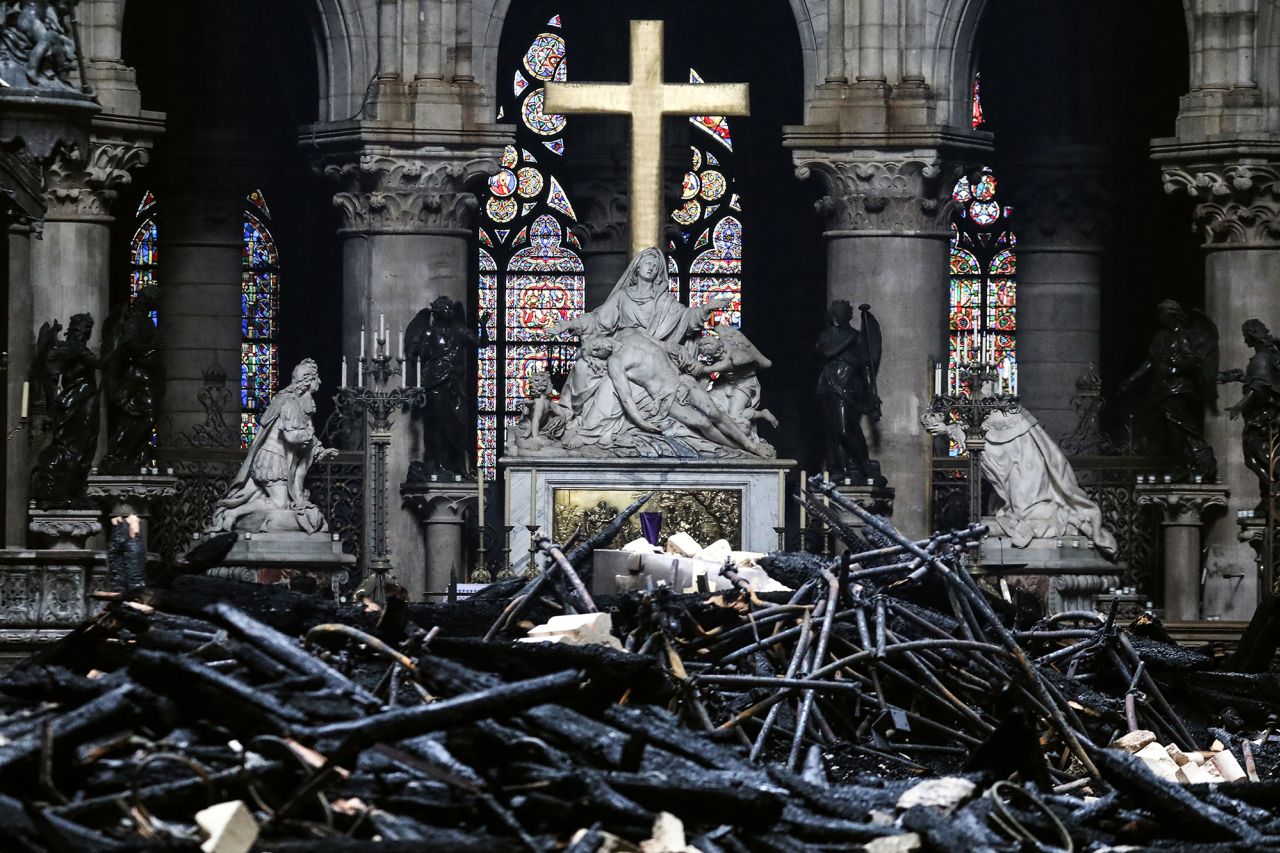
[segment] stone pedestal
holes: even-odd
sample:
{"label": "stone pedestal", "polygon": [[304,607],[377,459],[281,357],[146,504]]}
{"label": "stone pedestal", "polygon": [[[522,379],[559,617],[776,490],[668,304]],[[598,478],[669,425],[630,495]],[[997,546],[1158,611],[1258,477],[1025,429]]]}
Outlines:
{"label": "stone pedestal", "polygon": [[[880,488],[870,484],[860,484],[840,483],[835,486],[842,497],[864,509],[880,515],[891,515],[895,492],[891,487]],[[851,513],[840,511],[833,505],[833,509],[844,524],[856,530],[860,530],[865,526],[859,517]],[[847,548],[856,547],[848,543],[842,543]]]}
{"label": "stone pedestal", "polygon": [[206,572],[210,575],[266,584],[286,584],[294,588],[301,588],[301,578],[309,578],[315,583],[315,594],[338,599],[341,585],[349,579],[348,569],[357,561],[354,556],[343,552],[342,545],[336,534],[326,533],[308,534],[300,532],[274,532],[270,533],[243,534],[232,548],[222,565]]}
{"label": "stone pedestal", "polygon": [[1237,580],[1238,590],[1228,599],[1233,602],[1238,599],[1241,607],[1247,606],[1247,612],[1251,613],[1256,603],[1263,595],[1276,593],[1280,586],[1276,565],[1280,556],[1280,536],[1274,526],[1271,531],[1271,542],[1267,541],[1268,520],[1254,511],[1241,511],[1236,519],[1239,530],[1238,539],[1254,551],[1258,569],[1256,577],[1254,594],[1250,595],[1247,587],[1251,586],[1251,572]]}
{"label": "stone pedestal", "polygon": [[100,513],[91,509],[61,509],[43,510],[32,507],[29,511],[29,529],[39,544],[46,545],[48,550],[84,550],[91,539],[102,533],[103,529],[100,519]]}
{"label": "stone pedestal", "polygon": [[[1082,536],[1070,536],[1053,539],[1034,539],[1024,548],[1015,547],[1007,536],[993,535],[983,540],[979,552],[982,573],[998,587],[1002,578],[1010,588],[1021,587],[1039,596],[1048,614],[1077,610],[1093,611],[1093,599],[1096,594],[1118,587],[1125,568],[1123,564],[1109,562],[1097,552],[1092,541]],[[993,518],[984,518],[983,522],[995,530],[999,530]]]}
{"label": "stone pedestal", "polygon": [[[737,524],[726,518],[726,525],[737,529],[737,541],[730,535],[724,536],[735,549],[767,553],[777,550],[780,502],[779,475],[796,466],[794,460],[723,460],[585,459],[535,460],[503,458],[500,463],[509,475],[506,524],[514,526],[510,542],[512,566],[527,565],[530,538],[528,528],[532,524],[555,539],[556,514],[564,505],[569,492],[586,493],[593,507],[601,499],[617,509],[625,508],[637,495],[649,492],[720,492],[717,501],[729,516],[737,512]],[[661,533],[664,537],[679,530],[665,518]]]}
{"label": "stone pedestal", "polygon": [[396,577],[407,588],[409,601],[420,601],[426,596],[439,596],[447,593],[451,581],[465,582],[468,572],[467,550],[464,536],[467,517],[476,513],[477,493],[474,481],[426,481],[401,484],[401,494],[404,507],[410,510],[421,524],[425,543],[425,561],[421,567],[400,566]]}
{"label": "stone pedestal", "polygon": [[153,502],[176,495],[178,478],[170,474],[140,474],[133,475],[112,475],[92,474],[88,477],[87,495],[100,503],[108,519],[136,515],[140,522],[140,534],[149,545],[149,518]]}
{"label": "stone pedestal", "polygon": [[1200,618],[1201,598],[1201,534],[1206,512],[1213,508],[1226,507],[1229,491],[1220,484],[1160,484],[1140,483],[1134,488],[1137,504],[1160,507],[1163,539],[1164,618],[1175,621],[1192,621]]}
{"label": "stone pedestal", "polygon": [[[0,672],[32,652],[59,640],[84,620],[96,614],[101,606],[91,595],[107,588],[107,570],[104,552],[66,546],[53,549],[0,549]],[[97,524],[95,512],[92,523]]]}

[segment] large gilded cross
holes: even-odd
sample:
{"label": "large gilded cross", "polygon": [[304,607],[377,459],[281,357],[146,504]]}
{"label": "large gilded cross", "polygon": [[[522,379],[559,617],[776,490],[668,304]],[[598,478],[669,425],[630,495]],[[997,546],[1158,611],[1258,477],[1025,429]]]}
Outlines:
{"label": "large gilded cross", "polygon": [[668,84],[663,82],[663,21],[634,19],[630,24],[630,81],[626,83],[547,83],[544,109],[549,114],[627,114],[631,116],[631,171],[630,175],[631,255],[651,246],[664,247],[661,237],[664,218],[662,184],[662,119],[664,115],[749,115],[748,84]]}

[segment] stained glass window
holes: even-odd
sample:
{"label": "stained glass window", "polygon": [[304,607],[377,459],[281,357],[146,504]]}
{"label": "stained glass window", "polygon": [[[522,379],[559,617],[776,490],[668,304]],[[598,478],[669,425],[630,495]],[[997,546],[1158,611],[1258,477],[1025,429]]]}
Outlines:
{"label": "stained glass window", "polygon": [[486,478],[494,478],[499,450],[527,398],[527,377],[533,372],[548,371],[559,383],[571,367],[578,345],[567,337],[550,337],[545,327],[556,320],[580,315],[585,307],[585,278],[578,240],[571,230],[577,214],[556,173],[564,165],[566,117],[544,112],[545,82],[567,78],[566,46],[559,14],[531,32],[528,46],[512,76],[512,90],[501,98],[499,116],[518,117],[516,144],[505,148],[498,173],[490,178],[479,229],[478,307],[490,343],[479,349],[477,365],[477,465]]}
{"label": "stained glass window", "polygon": [[277,244],[267,224],[271,218],[269,208],[260,190],[255,190],[246,197],[243,215],[241,345],[241,447],[248,447],[252,442],[259,426],[258,419],[279,386],[279,362],[278,343],[280,264]]}
{"label": "stained glass window", "polygon": [[[148,190],[143,195],[135,214],[136,226],[130,242],[130,298],[136,297],[142,287],[158,285],[158,235],[156,199],[152,192]],[[151,311],[152,322],[158,322],[157,312]]]}
{"label": "stained glass window", "polygon": [[975,74],[972,93],[971,118],[971,126],[976,129],[985,123],[982,106],[980,86],[980,74]]}
{"label": "stained glass window", "polygon": [[962,177],[954,187],[953,198],[957,206],[953,220],[950,256],[950,299],[948,392],[964,391],[959,372],[966,363],[981,361],[995,364],[1003,393],[1017,394],[1016,321],[1016,235],[1010,226],[1011,207],[1000,205],[995,174],[985,167],[977,175]]}
{"label": "stained glass window", "polygon": [[[743,205],[735,187],[733,142],[728,121],[724,116],[693,116],[688,119],[693,129],[689,168],[682,181],[680,204],[669,214],[679,236],[668,243],[669,269],[673,290],[679,288],[683,299],[693,306],[705,304],[715,297],[728,296],[733,302],[728,308],[714,313],[709,323],[739,326],[741,322],[741,290],[743,230],[740,214]],[[705,82],[695,69],[690,69],[689,81],[696,84]]]}

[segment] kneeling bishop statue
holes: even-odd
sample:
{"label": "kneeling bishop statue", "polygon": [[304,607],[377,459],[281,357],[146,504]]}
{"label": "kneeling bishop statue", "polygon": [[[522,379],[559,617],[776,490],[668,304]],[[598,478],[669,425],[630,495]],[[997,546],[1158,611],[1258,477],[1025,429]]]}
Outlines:
{"label": "kneeling bishop statue", "polygon": [[321,386],[315,361],[307,357],[293,369],[291,383],[274,396],[261,419],[260,428],[226,496],[217,502],[209,531],[321,533],[329,529],[320,509],[310,501],[304,485],[307,473],[313,463],[335,456],[336,449],[322,447],[311,421],[316,407],[312,395]]}

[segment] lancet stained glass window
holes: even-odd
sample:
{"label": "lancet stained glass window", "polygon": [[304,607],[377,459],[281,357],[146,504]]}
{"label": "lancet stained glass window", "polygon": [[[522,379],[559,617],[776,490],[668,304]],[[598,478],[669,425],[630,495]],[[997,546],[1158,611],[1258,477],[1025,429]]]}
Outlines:
{"label": "lancet stained glass window", "polygon": [[269,209],[259,189],[247,195],[243,215],[241,345],[241,447],[249,447],[257,432],[259,418],[279,386],[279,362],[278,343],[280,262],[277,244],[267,224],[271,219]]}
{"label": "lancet stained glass window", "polygon": [[[733,301],[728,308],[714,313],[709,323],[741,326],[741,313],[743,229],[741,219],[742,200],[736,189],[733,142],[727,117],[721,116],[691,116],[688,121],[693,128],[690,165],[681,185],[681,203],[669,215],[679,235],[667,245],[672,286],[690,306],[702,305],[719,296],[728,296]],[[690,69],[689,81],[696,84],[705,82],[695,69]]]}
{"label": "lancet stained glass window", "polygon": [[981,361],[995,364],[1000,377],[1001,391],[1011,394],[1017,394],[1016,318],[1016,235],[1010,226],[1011,208],[1001,204],[998,198],[996,177],[990,168],[984,168],[974,175],[962,177],[953,188],[953,198],[957,205],[951,228],[948,392],[953,393],[963,388],[960,372],[966,363]]}
{"label": "lancet stained glass window", "polygon": [[516,144],[505,148],[498,173],[491,178],[484,199],[479,230],[478,307],[489,342],[477,354],[477,463],[486,479],[495,476],[497,455],[528,396],[527,378],[535,372],[548,372],[559,382],[570,370],[578,345],[567,336],[551,336],[547,325],[582,314],[585,308],[585,279],[579,241],[571,229],[577,214],[556,173],[564,166],[566,117],[544,113],[545,82],[567,79],[566,45],[560,16],[556,14],[530,34],[528,45],[511,77],[511,89],[503,92],[499,114],[517,122]]}
{"label": "lancet stained glass window", "polygon": [[[152,192],[146,190],[135,214],[138,224],[130,242],[130,298],[136,297],[142,287],[159,285],[158,234],[156,199]],[[151,315],[154,323],[158,320],[154,310]]]}

